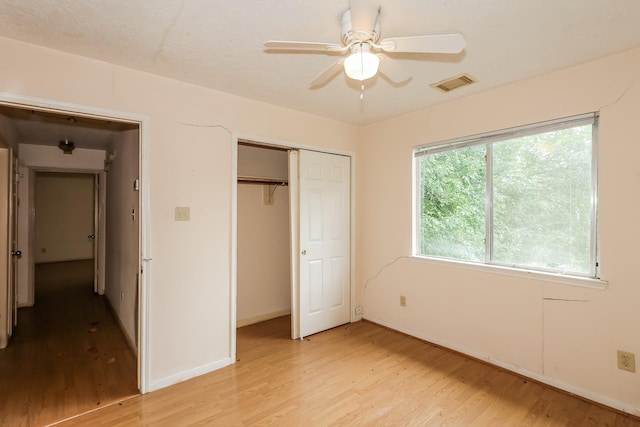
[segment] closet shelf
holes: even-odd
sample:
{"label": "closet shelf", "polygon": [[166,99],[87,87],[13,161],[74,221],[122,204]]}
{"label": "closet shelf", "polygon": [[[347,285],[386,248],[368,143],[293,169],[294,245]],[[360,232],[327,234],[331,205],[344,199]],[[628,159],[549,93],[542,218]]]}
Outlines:
{"label": "closet shelf", "polygon": [[262,177],[242,176],[238,176],[238,183],[251,184],[267,184],[287,186],[288,184],[288,179],[268,178]]}

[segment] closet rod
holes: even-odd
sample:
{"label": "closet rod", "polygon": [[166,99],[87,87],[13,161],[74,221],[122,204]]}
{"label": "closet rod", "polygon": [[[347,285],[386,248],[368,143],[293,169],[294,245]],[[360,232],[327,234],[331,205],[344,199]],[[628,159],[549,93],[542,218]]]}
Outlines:
{"label": "closet rod", "polygon": [[253,177],[242,176],[238,176],[238,183],[253,184],[272,184],[286,186],[288,185],[288,180],[284,179],[269,178]]}

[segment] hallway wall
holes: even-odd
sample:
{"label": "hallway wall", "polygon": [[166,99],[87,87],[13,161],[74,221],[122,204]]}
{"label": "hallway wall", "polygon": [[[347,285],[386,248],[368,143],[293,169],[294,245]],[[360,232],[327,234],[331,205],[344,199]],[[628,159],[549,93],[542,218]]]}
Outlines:
{"label": "hallway wall", "polygon": [[106,219],[106,250],[105,293],[124,331],[126,337],[132,349],[137,349],[137,328],[138,300],[140,216],[139,196],[140,192],[134,189],[134,182],[139,176],[139,133],[137,129],[120,132],[115,135],[108,151],[116,153],[116,157],[110,165],[106,176],[107,196],[105,213]]}

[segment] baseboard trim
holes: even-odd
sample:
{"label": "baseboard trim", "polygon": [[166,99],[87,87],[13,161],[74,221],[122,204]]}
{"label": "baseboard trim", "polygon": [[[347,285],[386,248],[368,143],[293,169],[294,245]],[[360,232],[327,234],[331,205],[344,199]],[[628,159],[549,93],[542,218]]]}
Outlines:
{"label": "baseboard trim", "polygon": [[237,319],[236,327],[238,328],[265,321],[284,316],[292,314],[290,309],[285,309],[287,310],[282,310],[251,317],[243,319]]}
{"label": "baseboard trim", "polygon": [[160,379],[151,381],[149,387],[150,392],[158,390],[196,377],[202,375],[206,374],[225,367],[231,365],[233,361],[231,358],[225,358],[201,366],[164,377]]}
{"label": "baseboard trim", "polygon": [[640,409],[626,404],[563,382],[558,380],[520,367],[494,358],[490,356],[466,349],[452,344],[444,340],[435,339],[431,337],[403,328],[382,320],[369,318],[365,316],[363,319],[402,333],[456,352],[472,358],[498,367],[528,378],[595,403],[603,405],[636,417],[640,416]]}
{"label": "baseboard trim", "polygon": [[108,304],[107,304],[121,331],[129,348],[133,353],[136,358],[138,358],[138,353],[137,344],[133,340],[127,333],[125,328],[108,295],[105,294],[100,296],[105,298]]}

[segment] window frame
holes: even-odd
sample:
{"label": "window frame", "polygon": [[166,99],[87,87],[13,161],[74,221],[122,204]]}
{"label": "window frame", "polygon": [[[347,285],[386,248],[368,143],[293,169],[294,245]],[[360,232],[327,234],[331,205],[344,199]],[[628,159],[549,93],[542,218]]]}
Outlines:
{"label": "window frame", "polygon": [[[496,267],[529,273],[541,273],[545,275],[572,277],[580,279],[600,280],[600,271],[598,230],[598,130],[599,114],[595,112],[583,114],[484,133],[414,147],[412,152],[413,162],[413,206],[412,253],[414,257]],[[493,259],[493,226],[493,143],[517,138],[586,125],[592,125],[591,146],[591,165],[590,236],[589,265],[590,271],[586,273],[570,272],[524,265],[502,263]],[[484,261],[478,261],[420,253],[422,235],[421,222],[421,190],[419,157],[478,145],[484,145],[486,149],[485,169],[486,173],[485,196],[485,252]]]}

